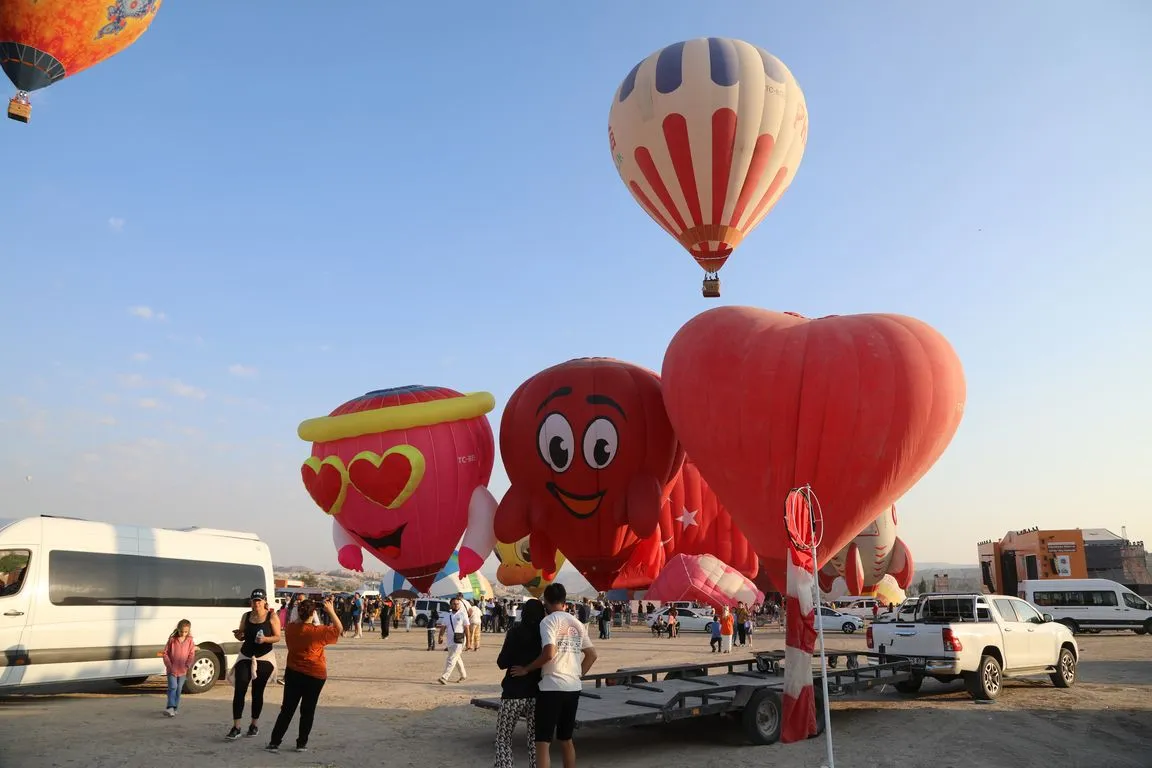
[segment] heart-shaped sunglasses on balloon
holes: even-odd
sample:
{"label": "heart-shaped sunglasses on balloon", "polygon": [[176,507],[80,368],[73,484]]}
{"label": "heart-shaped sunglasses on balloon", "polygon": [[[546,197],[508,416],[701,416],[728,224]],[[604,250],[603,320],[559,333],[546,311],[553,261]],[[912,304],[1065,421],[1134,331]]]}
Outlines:
{"label": "heart-shaped sunglasses on balloon", "polygon": [[367,499],[388,509],[398,509],[416,492],[425,474],[426,464],[424,454],[415,446],[404,444],[390,448],[382,454],[371,451],[360,451],[346,466],[341,458],[334,455],[323,458],[309,457],[301,467],[302,480],[309,494],[320,508],[330,515],[339,515],[350,485]]}

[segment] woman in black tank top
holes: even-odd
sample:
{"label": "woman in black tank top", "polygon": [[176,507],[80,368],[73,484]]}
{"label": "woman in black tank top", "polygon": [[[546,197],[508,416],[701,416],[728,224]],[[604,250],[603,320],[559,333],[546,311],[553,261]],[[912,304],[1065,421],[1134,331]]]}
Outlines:
{"label": "woman in black tank top", "polygon": [[281,637],[281,628],[278,614],[269,608],[264,590],[258,589],[252,591],[251,600],[252,609],[244,615],[234,635],[241,642],[240,655],[232,670],[234,692],[232,706],[233,724],[225,739],[232,741],[241,735],[240,724],[243,716],[244,704],[249,687],[252,691],[251,721],[247,733],[248,737],[259,734],[258,720],[262,712],[264,690],[275,669],[273,646]]}

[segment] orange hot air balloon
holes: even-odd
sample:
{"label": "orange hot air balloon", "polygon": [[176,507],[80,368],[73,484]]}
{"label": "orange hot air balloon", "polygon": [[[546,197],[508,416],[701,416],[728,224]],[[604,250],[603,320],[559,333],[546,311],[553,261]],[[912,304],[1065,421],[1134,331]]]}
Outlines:
{"label": "orange hot air balloon", "polygon": [[671,44],[637,64],[618,87],[609,115],[609,147],[619,175],[637,203],[705,269],[704,297],[719,297],[718,271],[738,245],[768,215],[795,177],[807,142],[808,116],[804,95],[789,69],[769,52],[739,39],[702,38]]}
{"label": "orange hot air balloon", "polygon": [[98,64],[131,46],[150,26],[163,0],[0,0],[0,66],[19,92],[9,103],[8,117],[27,124],[31,115],[30,93]]}

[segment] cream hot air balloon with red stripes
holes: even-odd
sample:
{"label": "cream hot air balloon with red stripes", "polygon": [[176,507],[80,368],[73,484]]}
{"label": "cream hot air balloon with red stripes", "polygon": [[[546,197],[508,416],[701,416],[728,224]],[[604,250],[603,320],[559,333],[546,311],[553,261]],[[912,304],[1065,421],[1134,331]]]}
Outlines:
{"label": "cream hot air balloon with red stripes", "polygon": [[668,45],[637,64],[618,87],[609,116],[609,142],[615,167],[637,203],[705,269],[704,296],[719,297],[718,271],[741,242],[770,212],[794,178],[807,142],[808,116],[803,93],[789,69],[772,54],[747,42],[724,38],[701,38]]}

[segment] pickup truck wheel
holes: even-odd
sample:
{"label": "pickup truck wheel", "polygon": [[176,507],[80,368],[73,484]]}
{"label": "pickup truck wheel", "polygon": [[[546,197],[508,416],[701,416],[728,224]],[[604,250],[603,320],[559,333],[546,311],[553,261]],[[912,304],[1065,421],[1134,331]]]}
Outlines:
{"label": "pickup truck wheel", "polygon": [[842,632],[845,634],[852,634],[856,631],[856,627],[855,623],[851,622],[845,622],[842,626]]}
{"label": "pickup truck wheel", "polygon": [[768,745],[776,743],[780,738],[783,716],[782,700],[776,692],[768,688],[759,688],[751,697],[744,709],[742,718],[744,729],[749,740],[755,745]]}
{"label": "pickup truck wheel", "polygon": [[1069,688],[1076,682],[1077,668],[1077,662],[1075,657],[1071,651],[1067,648],[1062,648],[1059,655],[1055,671],[1050,674],[1050,678],[1055,687],[1060,688]]}
{"label": "pickup truck wheel", "polygon": [[909,679],[898,682],[894,684],[895,689],[900,693],[905,694],[917,694],[921,688],[924,678],[922,675],[914,674]]}
{"label": "pickup truck wheel", "polygon": [[965,683],[968,691],[975,700],[994,700],[1002,690],[1003,678],[1002,668],[998,660],[994,656],[983,655],[978,668],[975,672],[965,673]]}

